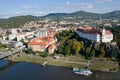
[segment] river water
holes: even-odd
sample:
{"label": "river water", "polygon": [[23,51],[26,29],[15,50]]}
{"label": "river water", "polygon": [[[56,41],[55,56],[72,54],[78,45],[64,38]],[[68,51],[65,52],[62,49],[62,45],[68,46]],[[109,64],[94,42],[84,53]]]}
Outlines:
{"label": "river water", "polygon": [[72,72],[72,70],[60,67],[52,66],[42,67],[42,66],[38,64],[34,64],[25,62],[21,62],[17,63],[8,64],[8,61],[2,60],[0,60],[0,80],[120,80],[120,72],[106,72],[92,71],[93,73],[92,75],[86,76],[75,74]]}

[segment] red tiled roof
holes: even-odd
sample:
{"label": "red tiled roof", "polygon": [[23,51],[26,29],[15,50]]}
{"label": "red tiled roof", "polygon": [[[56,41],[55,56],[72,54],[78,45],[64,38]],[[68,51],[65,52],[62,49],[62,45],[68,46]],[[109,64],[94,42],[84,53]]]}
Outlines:
{"label": "red tiled roof", "polygon": [[111,31],[107,30],[106,29],[105,34],[112,34]]}
{"label": "red tiled roof", "polygon": [[[83,28],[85,27],[81,27],[76,30],[79,31],[85,34],[90,34],[99,35],[101,33],[101,29],[98,29],[89,27],[87,28],[88,27]],[[109,30],[105,30],[105,34],[112,34]]]}
{"label": "red tiled roof", "polygon": [[29,45],[48,45],[48,42],[40,42],[33,41],[29,42]]}
{"label": "red tiled roof", "polygon": [[57,46],[57,43],[50,45],[49,49],[52,49]]}
{"label": "red tiled roof", "polygon": [[28,45],[47,45],[51,42],[55,40],[53,36],[52,38],[51,35],[46,36],[41,38],[36,38],[28,43],[30,44]]}

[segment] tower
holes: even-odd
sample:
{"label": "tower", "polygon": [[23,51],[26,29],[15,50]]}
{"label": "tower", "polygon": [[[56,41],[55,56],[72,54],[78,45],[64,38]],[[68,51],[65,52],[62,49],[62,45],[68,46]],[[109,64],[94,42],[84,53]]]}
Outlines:
{"label": "tower", "polygon": [[99,18],[100,16],[99,24],[100,22],[100,29],[101,27],[100,31],[101,35],[100,36],[100,42],[104,42],[105,38],[105,28],[102,23],[102,15],[100,14]]}
{"label": "tower", "polygon": [[106,27],[102,26],[102,31],[101,32],[103,37],[105,34],[105,28]]}
{"label": "tower", "polygon": [[104,42],[105,38],[105,29],[103,25],[101,25],[101,36],[100,34],[101,38],[101,42]]}
{"label": "tower", "polygon": [[101,13],[99,17],[100,17],[99,23],[102,24],[101,15]]}

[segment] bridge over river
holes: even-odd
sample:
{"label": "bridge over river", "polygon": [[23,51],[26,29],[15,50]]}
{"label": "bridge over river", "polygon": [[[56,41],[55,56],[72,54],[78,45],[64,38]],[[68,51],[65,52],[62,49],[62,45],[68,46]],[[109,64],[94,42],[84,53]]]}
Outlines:
{"label": "bridge over river", "polygon": [[21,52],[25,47],[26,46],[21,46],[19,47],[14,49],[13,52],[0,52],[0,59],[7,58],[5,57],[11,56],[18,53],[19,52]]}

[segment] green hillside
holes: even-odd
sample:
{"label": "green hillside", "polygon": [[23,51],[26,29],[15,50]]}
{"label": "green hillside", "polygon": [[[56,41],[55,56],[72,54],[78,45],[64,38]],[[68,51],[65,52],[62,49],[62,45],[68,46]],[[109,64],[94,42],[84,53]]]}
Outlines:
{"label": "green hillside", "polygon": [[35,18],[30,16],[18,16],[16,17],[12,17],[8,19],[1,22],[0,25],[1,28],[17,28],[22,26],[27,22],[34,20],[35,20]]}
{"label": "green hillside", "polygon": [[[94,20],[99,20],[99,18],[100,14],[96,13],[87,12],[83,11],[76,11],[78,12],[70,13],[52,13],[45,16],[39,17],[28,15],[30,16],[21,16],[13,17],[6,19],[0,19],[0,27],[3,28],[17,28],[22,26],[27,22],[35,20],[41,20],[45,19],[56,20],[83,20],[87,19]],[[120,10],[116,10],[118,11],[115,11],[107,13],[102,14],[102,19],[120,19]]]}
{"label": "green hillside", "polygon": [[[73,19],[99,19],[100,14],[98,13],[94,13],[82,11],[76,11],[78,12],[70,13],[52,13],[42,17],[42,18],[55,19],[63,20],[66,19],[64,20],[68,19],[66,20]],[[116,19],[120,18],[120,10],[116,10],[118,11],[115,11],[107,13],[102,14],[102,18],[105,19]]]}

